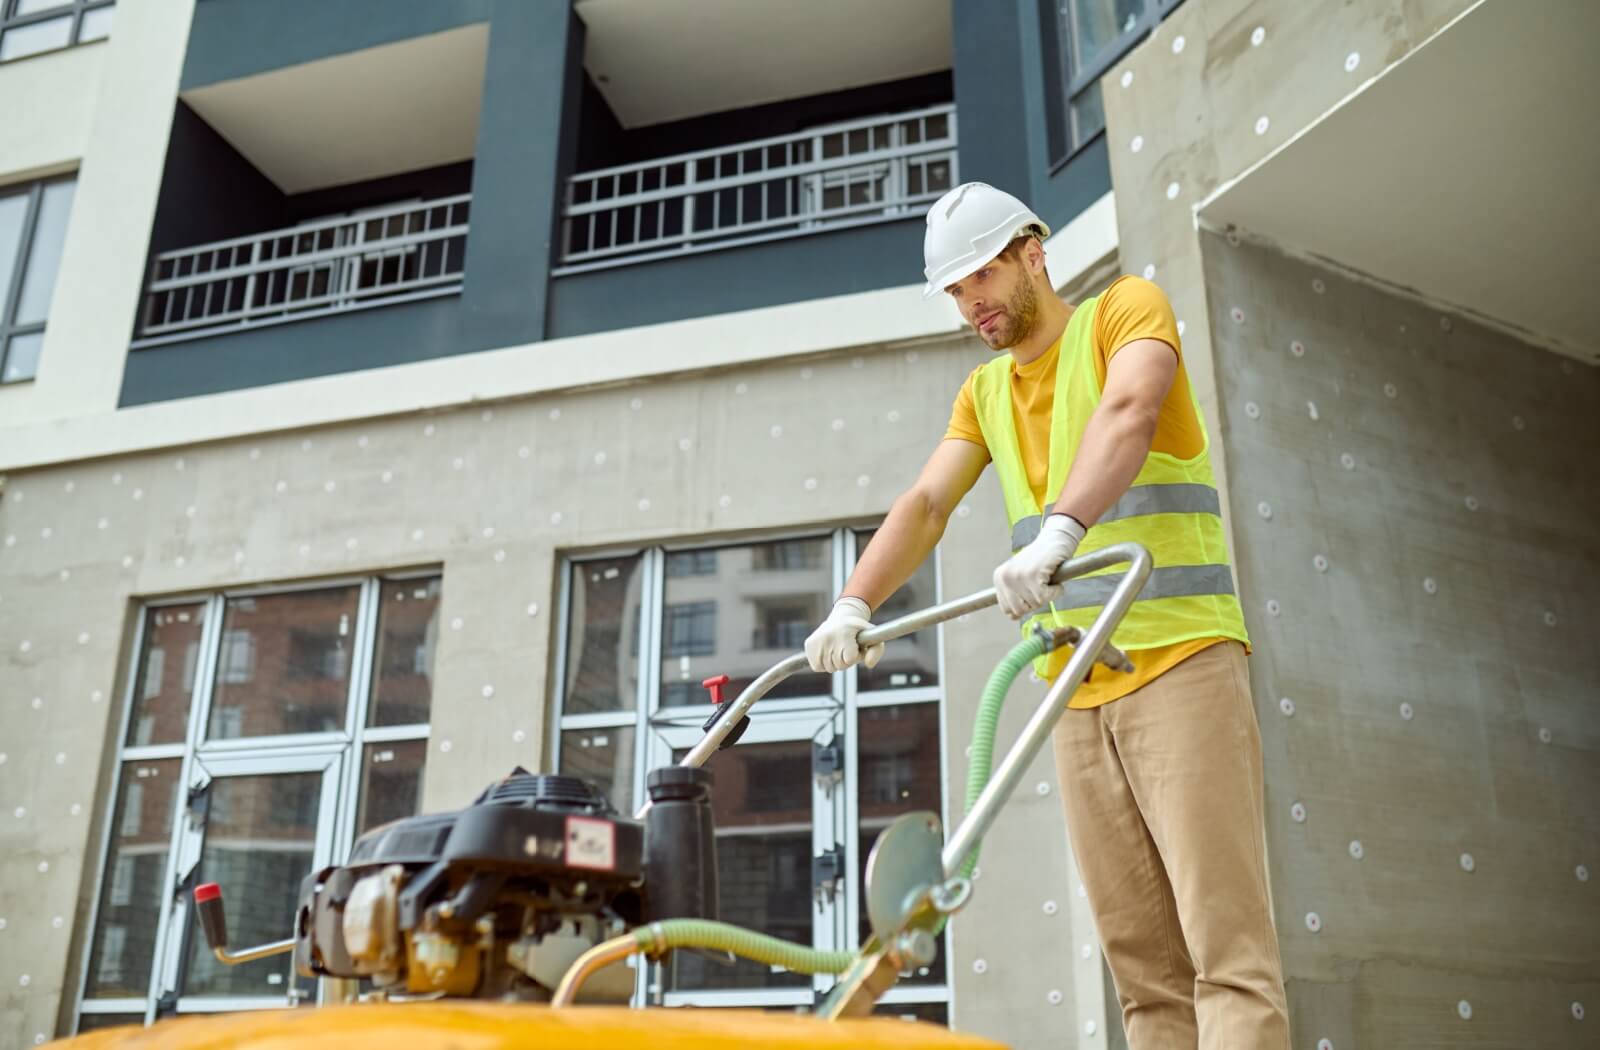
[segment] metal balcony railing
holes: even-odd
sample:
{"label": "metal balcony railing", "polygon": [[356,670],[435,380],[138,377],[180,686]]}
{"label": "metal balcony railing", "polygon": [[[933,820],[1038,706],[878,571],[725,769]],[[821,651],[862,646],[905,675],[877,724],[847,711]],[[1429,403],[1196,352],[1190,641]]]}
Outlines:
{"label": "metal balcony railing", "polygon": [[918,205],[930,202],[957,183],[956,107],[949,105],[825,126],[798,133],[578,174],[570,179],[565,194],[559,275],[906,217]]}
{"label": "metal balcony railing", "polygon": [[428,201],[399,204],[244,237],[161,253],[155,259],[133,348],[137,348],[460,292],[471,199],[469,193]]}

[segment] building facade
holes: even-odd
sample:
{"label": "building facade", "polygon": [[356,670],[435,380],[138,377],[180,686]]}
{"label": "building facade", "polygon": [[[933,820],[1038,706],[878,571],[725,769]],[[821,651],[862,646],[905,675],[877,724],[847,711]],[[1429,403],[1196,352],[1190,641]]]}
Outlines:
{"label": "building facade", "polygon": [[[642,800],[644,774],[691,747],[710,708],[701,680],[727,673],[734,691],[798,646],[830,606],[864,543],[942,435],[957,385],[986,356],[948,303],[921,298],[921,214],[949,186],[979,178],[1019,193],[1051,224],[1051,278],[1074,301],[1129,271],[1155,279],[1172,299],[1218,467],[1254,653],[1250,669],[1266,753],[1269,866],[1297,1046],[1583,1046],[1600,993],[1597,657],[1600,563],[1590,472],[1600,320],[1581,278],[1600,269],[1585,201],[1600,163],[1581,108],[1600,86],[1581,49],[1600,29],[1592,5],[1419,0],[896,0],[778,5],[577,1],[5,0],[0,11],[0,654],[0,1045],[208,1010],[278,1009],[319,995],[278,958],[222,970],[199,948],[185,892],[201,879],[224,882],[236,942],[283,937],[301,874],[345,855],[360,832],[399,815],[459,807],[515,766],[583,775],[626,811]],[[958,821],[971,715],[1012,628],[988,613],[895,643],[877,669],[792,677],[760,707],[742,744],[714,758],[724,918],[826,948],[863,937],[862,870],[873,836],[900,812],[930,808]],[[900,982],[880,1008],[1026,1046],[1123,1046],[1117,1003],[1069,857],[1050,759],[1040,759],[986,842],[973,901],[947,932],[935,963]],[[890,606],[907,610],[983,588],[1006,546],[999,492],[988,476],[953,515],[942,546]],[[687,956],[662,976],[667,1005],[806,1008],[827,982]],[[1002,720],[1001,741],[1015,735],[1034,684]]]}

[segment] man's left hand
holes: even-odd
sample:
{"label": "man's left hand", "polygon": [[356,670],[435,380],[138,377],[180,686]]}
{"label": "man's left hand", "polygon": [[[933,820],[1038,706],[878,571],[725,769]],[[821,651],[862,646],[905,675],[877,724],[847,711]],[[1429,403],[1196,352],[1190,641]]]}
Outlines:
{"label": "man's left hand", "polygon": [[1045,519],[1038,537],[995,570],[993,580],[1001,610],[1013,620],[1020,620],[1053,598],[1059,587],[1050,581],[1059,566],[1072,557],[1085,534],[1083,526],[1066,514],[1052,514]]}

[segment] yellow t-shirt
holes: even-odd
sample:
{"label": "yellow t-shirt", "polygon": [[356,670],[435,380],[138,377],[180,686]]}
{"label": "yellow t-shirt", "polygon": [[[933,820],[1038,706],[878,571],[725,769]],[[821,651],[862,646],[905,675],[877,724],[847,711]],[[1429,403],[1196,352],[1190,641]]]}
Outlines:
{"label": "yellow t-shirt", "polygon": [[[1133,341],[1149,338],[1166,343],[1179,355],[1179,364],[1170,390],[1160,409],[1151,449],[1185,459],[1198,455],[1205,445],[1203,429],[1193,407],[1174,314],[1165,295],[1153,282],[1127,274],[1115,280],[1100,297],[1093,328],[1096,377],[1103,387],[1109,362],[1116,352]],[[1013,368],[1012,398],[1019,449],[1036,501],[1047,507],[1060,493],[1046,493],[1051,420],[1060,340],[1037,360]],[[1195,653],[1227,639],[1218,636],[1142,650],[1130,655],[1136,669],[1126,674],[1097,664],[1068,704],[1073,708],[1091,708],[1119,699],[1143,686]],[[977,420],[973,397],[974,368],[958,393],[945,437],[987,447]],[[1050,654],[1049,675],[1053,679],[1064,667],[1070,653],[1064,650]]]}

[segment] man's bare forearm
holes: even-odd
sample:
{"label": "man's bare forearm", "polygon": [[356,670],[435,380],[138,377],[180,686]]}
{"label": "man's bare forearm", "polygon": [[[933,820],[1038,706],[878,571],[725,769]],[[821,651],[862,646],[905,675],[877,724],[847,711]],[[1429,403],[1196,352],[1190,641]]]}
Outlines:
{"label": "man's bare forearm", "polygon": [[948,516],[916,492],[912,491],[900,496],[861,556],[841,595],[859,597],[874,611],[911,577],[937,545],[946,527]]}
{"label": "man's bare forearm", "polygon": [[1051,512],[1070,515],[1086,527],[1092,526],[1128,489],[1148,456],[1156,429],[1156,414],[1130,406],[1121,406],[1103,402],[1090,418],[1067,480]]}

